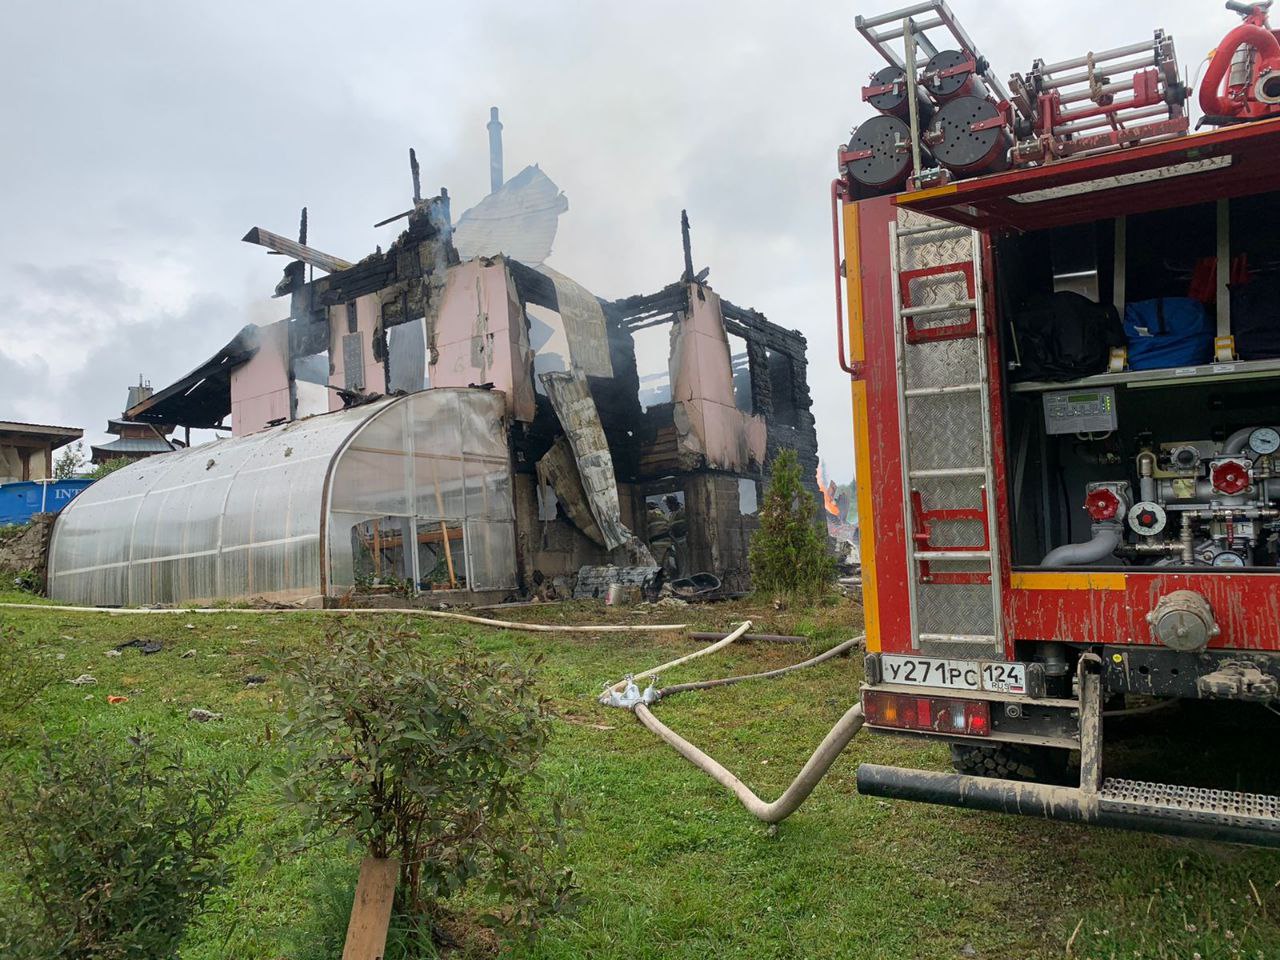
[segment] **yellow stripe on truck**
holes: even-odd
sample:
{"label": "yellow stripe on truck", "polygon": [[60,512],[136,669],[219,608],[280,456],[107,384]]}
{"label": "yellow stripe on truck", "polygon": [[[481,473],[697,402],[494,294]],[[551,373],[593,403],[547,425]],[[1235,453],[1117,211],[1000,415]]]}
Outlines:
{"label": "yellow stripe on truck", "polygon": [[847,329],[848,359],[850,365],[863,363],[865,359],[865,345],[863,329],[863,301],[861,285],[861,267],[858,205],[854,204],[843,204],[843,236],[845,256],[846,297],[848,313]]}
{"label": "yellow stripe on truck", "polygon": [[[875,556],[875,538],[870,459],[869,417],[867,402],[867,385],[864,379],[853,379],[851,383],[854,437],[855,472],[860,538],[860,555],[866,648],[870,652],[881,651]],[[855,202],[842,205],[846,284],[848,311],[848,358],[851,364],[865,363],[865,349],[859,225],[859,207]]]}
{"label": "yellow stripe on truck", "polygon": [[852,384],[853,417],[855,452],[855,477],[858,507],[858,528],[860,532],[860,554],[866,649],[870,652],[878,652],[882,649],[878,617],[878,598],[875,555],[875,533],[872,496],[869,425],[867,401],[867,387],[865,381],[855,380]]}
{"label": "yellow stripe on truck", "polygon": [[1126,586],[1126,575],[1122,573],[1106,573],[1094,572],[1084,573],[1016,572],[1011,574],[1010,585],[1012,589],[1081,591],[1092,590],[1124,590]]}

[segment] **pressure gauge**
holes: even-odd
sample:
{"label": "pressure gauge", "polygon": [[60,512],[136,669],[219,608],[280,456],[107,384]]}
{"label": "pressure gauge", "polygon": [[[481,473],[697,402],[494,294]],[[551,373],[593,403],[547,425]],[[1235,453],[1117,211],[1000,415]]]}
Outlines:
{"label": "pressure gauge", "polygon": [[1260,455],[1270,455],[1280,449],[1280,432],[1270,427],[1260,427],[1252,432],[1249,438],[1249,447]]}
{"label": "pressure gauge", "polygon": [[1227,551],[1223,551],[1214,556],[1211,564],[1215,567],[1245,567],[1245,560],[1237,554]]}

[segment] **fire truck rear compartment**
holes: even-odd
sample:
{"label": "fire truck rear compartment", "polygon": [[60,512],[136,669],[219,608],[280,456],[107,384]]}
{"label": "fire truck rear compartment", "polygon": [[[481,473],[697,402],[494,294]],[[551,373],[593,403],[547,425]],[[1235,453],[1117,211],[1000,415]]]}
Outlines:
{"label": "fire truck rear compartment", "polygon": [[[994,245],[995,297],[1001,332],[1001,356],[1007,372],[1005,434],[1010,499],[1011,561],[1014,568],[1193,569],[1198,573],[1276,569],[1280,521],[1280,435],[1279,359],[1241,362],[1224,355],[1193,366],[1105,372],[1066,382],[1018,380],[1019,346],[1012,321],[1022,305],[1055,291],[1073,290],[1098,303],[1124,304],[1187,296],[1195,272],[1217,264],[1224,240],[1235,272],[1262,278],[1277,267],[1273,239],[1280,212],[1280,194],[1270,193],[1219,204],[1211,203],[998,238]],[[1230,298],[1218,297],[1206,307],[1212,321],[1219,303],[1226,307]]]}

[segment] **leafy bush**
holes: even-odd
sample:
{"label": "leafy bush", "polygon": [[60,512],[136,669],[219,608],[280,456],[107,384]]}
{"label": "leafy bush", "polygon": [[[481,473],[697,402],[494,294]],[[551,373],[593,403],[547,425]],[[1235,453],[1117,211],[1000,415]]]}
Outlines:
{"label": "leafy bush", "polygon": [[103,462],[94,467],[87,475],[91,479],[96,480],[100,479],[124,467],[128,466],[134,461],[129,458],[123,456],[110,459]]}
{"label": "leafy bush", "polygon": [[17,780],[0,801],[0,839],[11,853],[24,900],[5,904],[0,949],[4,956],[26,960],[125,960],[174,957],[187,925],[198,913],[207,895],[226,881],[228,869],[220,851],[240,833],[240,824],[227,816],[237,787],[248,771],[206,772],[186,769],[181,752],[158,751],[150,737],[140,733],[130,738],[122,753],[86,736],[43,747],[35,771]]}
{"label": "leafy bush", "polygon": [[87,462],[82,441],[78,441],[65,447],[55,460],[53,471],[55,479],[68,479],[76,476]]}
{"label": "leafy bush", "polygon": [[17,591],[35,594],[41,594],[43,587],[41,574],[34,569],[28,568],[15,572],[13,579],[13,586]]}
{"label": "leafy bush", "polygon": [[761,592],[810,597],[821,593],[834,579],[836,571],[835,561],[827,550],[825,533],[817,523],[814,498],[801,482],[801,473],[794,450],[783,450],[772,464],[772,475],[759,512],[760,526],[751,539],[749,557],[754,589]]}
{"label": "leafy bush", "polygon": [[530,809],[530,787],[547,740],[548,703],[534,692],[532,674],[518,667],[488,659],[469,646],[445,654],[423,653],[417,635],[376,625],[360,629],[334,628],[323,645],[294,654],[283,665],[292,708],[282,734],[294,762],[284,775],[285,797],[309,816],[313,829],[341,832],[373,857],[396,857],[401,865],[397,898],[399,909],[415,918],[419,939],[439,933],[445,902],[479,879],[498,904],[479,919],[508,935],[532,935],[546,917],[567,907],[574,893],[571,870],[551,867],[550,856],[564,848],[565,820],[558,798],[541,814]]}

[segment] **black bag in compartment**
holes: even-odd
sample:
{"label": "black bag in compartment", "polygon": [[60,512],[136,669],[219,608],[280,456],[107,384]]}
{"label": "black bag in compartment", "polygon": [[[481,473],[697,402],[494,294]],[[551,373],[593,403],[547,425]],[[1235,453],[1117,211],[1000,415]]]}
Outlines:
{"label": "black bag in compartment", "polygon": [[1260,360],[1280,357],[1280,278],[1265,275],[1242,285],[1230,285],[1231,325],[1236,354],[1243,360]]}
{"label": "black bag in compartment", "polygon": [[1099,304],[1078,293],[1063,291],[1030,299],[1012,317],[1012,349],[1008,358],[1018,365],[1012,370],[1012,380],[1067,381],[1103,372],[1107,369],[1111,348],[1125,346],[1126,340],[1118,314],[1113,306]]}

